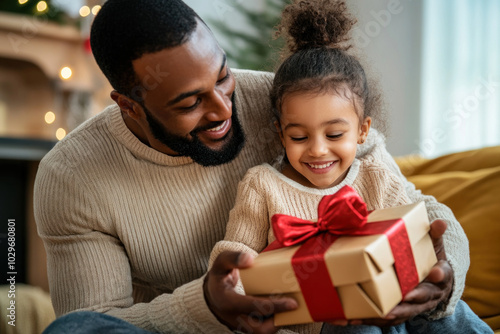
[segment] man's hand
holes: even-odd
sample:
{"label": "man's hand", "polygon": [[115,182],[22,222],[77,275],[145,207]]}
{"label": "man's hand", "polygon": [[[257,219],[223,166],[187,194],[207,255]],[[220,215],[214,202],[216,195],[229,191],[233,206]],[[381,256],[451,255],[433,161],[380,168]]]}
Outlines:
{"label": "man's hand", "polygon": [[426,312],[434,310],[440,303],[445,303],[450,296],[453,284],[453,271],[447,260],[444,248],[442,236],[447,228],[446,222],[442,220],[435,220],[431,225],[429,233],[433,242],[438,261],[424,281],[420,283],[417,287],[406,295],[402,302],[398,305],[383,319],[340,320],[332,322],[332,324],[339,325],[345,325],[348,323],[354,325],[364,324],[367,325],[373,325],[381,327],[398,325],[407,321],[417,315]]}
{"label": "man's hand", "polygon": [[290,310],[297,308],[297,302],[290,298],[265,298],[240,295],[234,290],[239,278],[239,269],[250,267],[253,262],[253,258],[248,254],[236,252],[229,252],[227,251],[220,254],[214,262],[212,268],[207,275],[204,284],[204,292],[206,301],[208,306],[221,323],[227,326],[232,330],[236,330],[247,333],[274,333],[278,329],[274,326],[272,314]]}

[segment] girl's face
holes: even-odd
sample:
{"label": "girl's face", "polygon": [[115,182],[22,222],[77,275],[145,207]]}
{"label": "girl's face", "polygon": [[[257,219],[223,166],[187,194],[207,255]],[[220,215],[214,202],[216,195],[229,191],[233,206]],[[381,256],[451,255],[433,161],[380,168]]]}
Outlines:
{"label": "girl's face", "polygon": [[357,145],[365,140],[371,124],[371,119],[367,116],[361,125],[352,101],[348,98],[329,93],[316,94],[306,93],[295,93],[284,98],[282,106],[280,122],[281,126],[280,136],[291,166],[283,171],[285,175],[306,186],[316,188],[327,188],[337,185],[343,180],[355,158]]}

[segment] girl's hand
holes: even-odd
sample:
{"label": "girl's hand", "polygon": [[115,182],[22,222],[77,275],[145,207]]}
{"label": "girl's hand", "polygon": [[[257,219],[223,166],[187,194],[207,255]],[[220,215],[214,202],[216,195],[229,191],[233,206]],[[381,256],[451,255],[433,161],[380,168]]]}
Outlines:
{"label": "girl's hand", "polygon": [[278,330],[274,325],[273,313],[281,312],[296,309],[298,304],[294,299],[288,298],[268,298],[247,296],[238,294],[234,289],[239,279],[239,273],[238,269],[250,267],[253,263],[253,259],[250,255],[243,253],[225,251],[218,256],[206,277],[203,288],[204,288],[205,299],[209,308],[219,321],[234,331],[246,333],[273,333]]}

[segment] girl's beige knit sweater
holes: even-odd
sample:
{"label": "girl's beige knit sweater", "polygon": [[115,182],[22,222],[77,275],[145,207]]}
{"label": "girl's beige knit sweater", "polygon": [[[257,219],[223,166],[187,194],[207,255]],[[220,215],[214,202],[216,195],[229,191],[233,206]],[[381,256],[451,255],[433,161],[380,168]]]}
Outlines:
{"label": "girl's beige knit sweater", "polygon": [[[234,71],[237,83],[235,104],[247,138],[245,147],[233,162],[219,166],[202,167],[187,157],[174,157],[163,154],[141,143],[127,127],[117,106],[111,106],[76,129],[54,147],[41,162],[37,175],[34,194],[35,218],[47,251],[50,291],[57,316],[76,310],[92,310],[106,313],[126,320],[140,327],[156,332],[193,333],[222,333],[230,331],[218,322],[206,305],[202,289],[202,278],[207,269],[209,255],[216,242],[223,239],[230,211],[234,203],[238,183],[249,168],[271,160],[282,151],[271,120],[269,97],[272,74],[247,71]],[[439,204],[431,197],[422,196],[410,183],[403,181],[411,202],[425,199],[431,220],[437,218],[447,219],[450,226],[445,237],[448,255],[455,272],[455,291],[448,311],[452,309],[462,292],[468,264],[468,244],[462,229],[449,209]],[[361,156],[379,146],[383,153],[383,163],[398,172],[397,167],[385,148],[382,136],[373,131],[359,152]]]}
{"label": "girl's beige knit sweater", "polygon": [[[257,256],[267,245],[275,240],[270,222],[274,214],[283,214],[307,220],[316,221],[318,217],[318,205],[323,196],[334,194],[345,185],[349,185],[353,187],[365,202],[368,210],[380,209],[402,205],[410,203],[401,180],[382,163],[376,161],[381,157],[381,150],[377,148],[359,160],[355,160],[343,181],[334,187],[323,189],[308,188],[286,177],[268,164],[257,166],[249,170],[239,185],[235,205],[231,210],[224,240],[218,242],[215,246],[210,257],[210,266],[218,255],[224,251],[241,251]],[[321,322],[307,325],[293,326],[279,332],[317,333],[321,332]]]}

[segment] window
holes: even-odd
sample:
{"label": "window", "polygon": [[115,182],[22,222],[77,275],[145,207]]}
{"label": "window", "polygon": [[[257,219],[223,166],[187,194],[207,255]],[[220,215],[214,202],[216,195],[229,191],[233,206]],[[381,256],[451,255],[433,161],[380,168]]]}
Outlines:
{"label": "window", "polygon": [[500,145],[500,0],[424,0],[423,22],[424,26],[423,39],[422,98],[421,154],[431,157],[443,154],[487,146]]}

